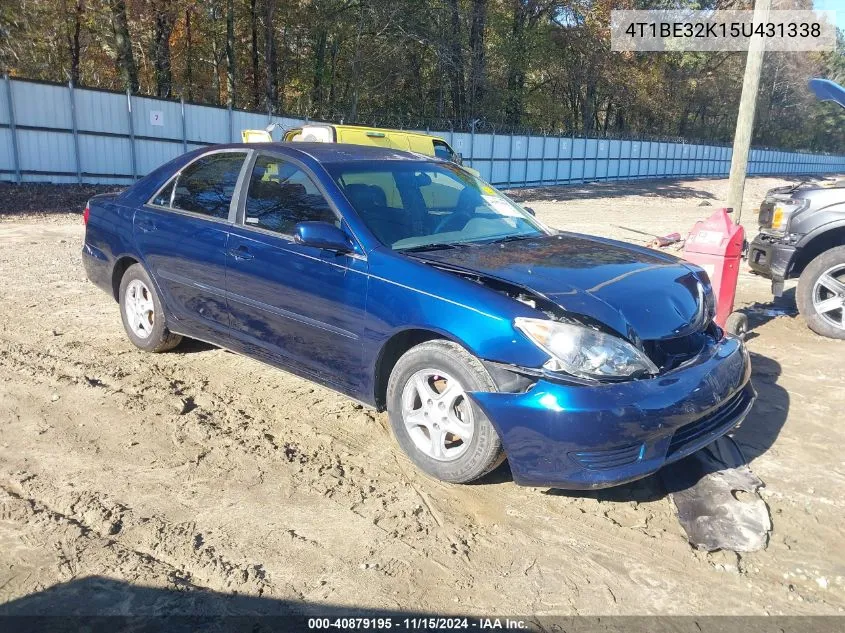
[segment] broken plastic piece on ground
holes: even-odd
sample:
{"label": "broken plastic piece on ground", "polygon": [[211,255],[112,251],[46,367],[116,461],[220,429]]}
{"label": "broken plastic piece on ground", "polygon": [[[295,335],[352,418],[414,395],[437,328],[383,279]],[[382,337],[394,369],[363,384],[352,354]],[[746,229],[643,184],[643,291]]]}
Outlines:
{"label": "broken plastic piece on ground", "polygon": [[691,544],[707,551],[722,549],[738,552],[749,552],[764,549],[768,542],[768,535],[772,528],[768,508],[758,491],[764,484],[749,468],[741,451],[732,438],[722,437],[709,446],[661,471],[661,479],[677,509],[679,521],[686,532]]}

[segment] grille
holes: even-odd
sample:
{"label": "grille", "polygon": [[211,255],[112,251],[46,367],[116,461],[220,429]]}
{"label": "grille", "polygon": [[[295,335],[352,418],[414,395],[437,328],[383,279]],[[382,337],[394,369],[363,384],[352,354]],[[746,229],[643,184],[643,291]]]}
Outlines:
{"label": "grille", "polygon": [[672,370],[700,353],[708,341],[716,340],[717,338],[712,321],[706,330],[694,333],[686,336],[660,340],[652,340],[644,341],[644,350],[649,357],[662,372]]}
{"label": "grille", "polygon": [[606,470],[621,467],[638,461],[642,457],[643,444],[634,444],[607,450],[571,452],[570,455],[575,461],[588,470]]}
{"label": "grille", "polygon": [[752,398],[751,391],[747,386],[717,410],[693,422],[678,428],[671,439],[667,454],[667,458],[695,444],[704,438],[723,429],[728,428],[734,424],[738,415],[748,406]]}

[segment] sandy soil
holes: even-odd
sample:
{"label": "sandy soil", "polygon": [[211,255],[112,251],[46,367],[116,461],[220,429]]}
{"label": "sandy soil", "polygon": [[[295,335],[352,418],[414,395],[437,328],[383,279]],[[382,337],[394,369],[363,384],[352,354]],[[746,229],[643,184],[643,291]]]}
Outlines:
{"label": "sandy soil", "polygon": [[[689,545],[657,478],[590,495],[517,487],[505,467],[477,486],[451,486],[424,478],[404,458],[388,433],[386,417],[288,374],[204,344],[188,342],[170,354],[148,355],[133,348],[123,333],[116,303],[88,283],[79,260],[83,228],[78,214],[6,215],[0,219],[0,540],[0,603],[23,600],[60,583],[82,583],[52,609],[95,609],[115,613],[196,609],[206,612],[234,608],[231,602],[192,599],[234,593],[305,607],[333,605],[472,614],[838,614],[845,608],[845,551],[842,547],[845,478],[843,409],[845,405],[845,343],[816,337],[794,316],[769,317],[754,304],[770,301],[767,282],[743,272],[738,302],[752,315],[754,382],[761,395],[750,417],[735,435],[763,481],[774,527],[768,550],[746,555],[698,552]],[[548,224],[636,241],[646,239],[614,225],[661,233],[684,231],[718,205],[727,184],[724,180],[595,185],[578,189],[544,189],[522,194]],[[776,179],[753,179],[747,189],[747,204],[754,206]],[[144,602],[141,586],[161,590],[154,600]]]}

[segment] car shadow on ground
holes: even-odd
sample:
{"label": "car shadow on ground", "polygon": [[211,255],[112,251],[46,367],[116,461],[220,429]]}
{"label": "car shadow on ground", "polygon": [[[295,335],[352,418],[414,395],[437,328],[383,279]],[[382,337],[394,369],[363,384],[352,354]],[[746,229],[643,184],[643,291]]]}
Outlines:
{"label": "car shadow on ground", "polygon": [[[142,586],[100,576],[89,576],[56,585],[0,605],[0,629],[19,632],[68,631],[166,631],[170,633],[205,631],[304,631],[331,628],[329,622],[339,618],[391,618],[392,625],[366,627],[376,629],[399,628],[406,618],[425,618],[445,615],[384,609],[367,609],[295,600],[279,599],[213,591],[200,587],[188,587],[177,589]],[[328,620],[318,625],[308,620],[316,617]],[[360,628],[351,623],[341,628]]]}
{"label": "car shadow on ground", "polygon": [[[758,396],[752,409],[741,425],[730,434],[741,450],[746,462],[750,463],[769,449],[774,443],[787,419],[790,403],[789,393],[776,383],[781,373],[781,366],[777,361],[757,353],[751,352],[752,383],[757,391]],[[547,495],[596,499],[600,501],[625,502],[631,501],[644,502],[660,500],[677,490],[658,473],[643,479],[623,485],[597,490],[568,490],[552,488],[543,492]],[[495,484],[514,480],[506,463],[478,482],[482,484]],[[677,466],[683,466],[685,460],[681,460]],[[694,484],[698,481],[686,479]]]}
{"label": "car shadow on ground", "polygon": [[197,353],[220,349],[218,346],[200,340],[189,338],[183,338],[182,342],[175,348],[171,351],[178,354],[188,354]]}
{"label": "car shadow on ground", "polygon": [[673,179],[653,179],[640,181],[597,181],[585,183],[537,188],[528,188],[512,189],[507,192],[510,197],[519,202],[534,201],[561,201],[585,199],[591,199],[596,197],[609,198],[632,196],[671,198],[698,198],[704,201],[715,200],[717,196],[706,190],[693,187]]}

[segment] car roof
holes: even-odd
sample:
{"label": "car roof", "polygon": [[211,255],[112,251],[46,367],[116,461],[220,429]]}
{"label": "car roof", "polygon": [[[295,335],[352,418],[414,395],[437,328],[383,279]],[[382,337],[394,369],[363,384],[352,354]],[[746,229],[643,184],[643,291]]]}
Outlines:
{"label": "car roof", "polygon": [[306,142],[278,142],[268,143],[260,142],[258,143],[245,143],[211,146],[205,149],[212,151],[218,149],[235,149],[239,148],[259,150],[276,150],[293,156],[300,155],[305,155],[320,163],[325,164],[359,161],[371,161],[378,160],[444,162],[440,159],[427,155],[390,148],[373,146],[336,143]]}
{"label": "car roof", "polygon": [[337,129],[363,131],[373,131],[387,133],[394,135],[401,135],[430,138],[436,140],[446,142],[442,137],[427,133],[408,130],[401,130],[393,128],[385,128],[344,124],[318,123],[309,123],[302,126],[298,129],[303,129],[306,127],[328,127]]}

